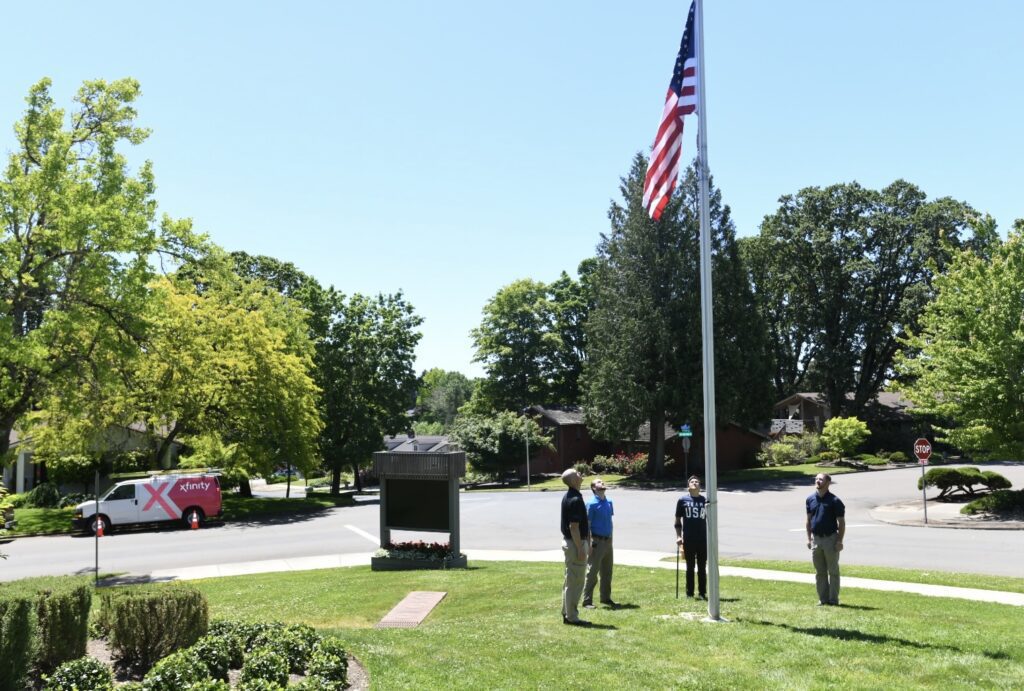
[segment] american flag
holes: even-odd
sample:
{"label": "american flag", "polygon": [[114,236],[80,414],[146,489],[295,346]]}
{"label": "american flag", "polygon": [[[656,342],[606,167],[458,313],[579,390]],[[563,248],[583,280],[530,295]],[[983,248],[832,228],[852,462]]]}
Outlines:
{"label": "american flag", "polygon": [[695,47],[696,39],[694,29],[696,5],[695,0],[691,5],[669,88],[648,168],[642,202],[652,218],[658,220],[671,195],[677,180],[681,153],[684,116],[695,111],[697,104],[697,63]]}

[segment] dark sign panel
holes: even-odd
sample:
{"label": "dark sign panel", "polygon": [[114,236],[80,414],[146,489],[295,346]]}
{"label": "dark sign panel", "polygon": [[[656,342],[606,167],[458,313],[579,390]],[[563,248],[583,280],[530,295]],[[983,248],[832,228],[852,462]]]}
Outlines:
{"label": "dark sign panel", "polygon": [[436,481],[417,479],[404,479],[386,478],[386,523],[389,528],[398,529],[440,531],[450,531],[449,520],[449,490],[447,481]]}

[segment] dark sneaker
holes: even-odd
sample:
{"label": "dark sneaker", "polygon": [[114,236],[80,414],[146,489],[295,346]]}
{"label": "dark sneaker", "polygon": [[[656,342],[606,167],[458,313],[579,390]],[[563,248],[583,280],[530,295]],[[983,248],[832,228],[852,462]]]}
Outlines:
{"label": "dark sneaker", "polygon": [[617,608],[619,606],[618,603],[614,602],[615,601],[608,599],[610,600],[601,600],[600,602],[604,605],[612,608],[613,609]]}
{"label": "dark sneaker", "polygon": [[586,601],[581,605],[585,608],[590,609],[594,609],[596,608],[592,601]]}
{"label": "dark sneaker", "polygon": [[582,620],[578,619],[574,620],[570,620],[564,617],[563,618],[563,623],[567,625],[583,627],[587,627],[591,625],[589,621]]}

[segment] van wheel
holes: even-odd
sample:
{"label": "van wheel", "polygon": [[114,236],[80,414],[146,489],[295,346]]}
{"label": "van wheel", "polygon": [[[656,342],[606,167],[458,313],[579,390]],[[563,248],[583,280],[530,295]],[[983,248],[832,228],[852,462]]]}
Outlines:
{"label": "van wheel", "polygon": [[192,516],[193,512],[196,514],[198,522],[201,527],[205,522],[205,515],[202,509],[198,507],[189,507],[183,514],[182,519],[187,529],[191,527]]}
{"label": "van wheel", "polygon": [[[104,528],[104,533],[110,532],[112,528],[112,525],[109,519],[106,515],[100,514],[99,517],[103,522]],[[90,524],[90,531],[94,536],[97,531],[97,521],[95,516]]]}

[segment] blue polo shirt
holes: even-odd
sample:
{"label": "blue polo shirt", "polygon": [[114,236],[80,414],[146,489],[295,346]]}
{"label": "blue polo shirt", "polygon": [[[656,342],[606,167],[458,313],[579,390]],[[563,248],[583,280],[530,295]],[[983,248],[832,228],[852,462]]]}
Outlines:
{"label": "blue polo shirt", "polygon": [[806,508],[810,521],[811,533],[822,537],[832,535],[838,531],[838,519],[845,517],[845,506],[839,498],[829,492],[820,497],[816,491],[806,499]]}
{"label": "blue polo shirt", "polygon": [[614,514],[614,510],[612,501],[606,498],[602,500],[596,494],[587,502],[587,512],[590,525],[591,534],[597,537],[612,537],[612,517]]}

